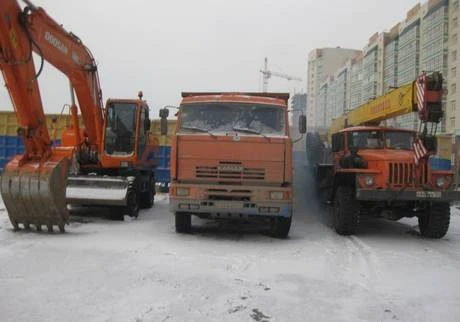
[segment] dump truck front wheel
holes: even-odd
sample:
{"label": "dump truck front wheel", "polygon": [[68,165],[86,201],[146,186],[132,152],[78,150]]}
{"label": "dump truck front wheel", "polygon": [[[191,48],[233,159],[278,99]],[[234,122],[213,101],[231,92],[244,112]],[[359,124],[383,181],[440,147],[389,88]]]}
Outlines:
{"label": "dump truck front wheel", "polygon": [[359,205],[358,201],[356,201],[353,187],[349,186],[339,186],[336,191],[334,199],[334,209],[335,229],[338,234],[343,235],[350,235],[355,234],[359,224]]}
{"label": "dump truck front wheel", "polygon": [[276,217],[272,219],[271,228],[271,236],[282,239],[287,238],[288,235],[290,230],[291,225],[292,217]]}
{"label": "dump truck front wheel", "polygon": [[176,212],[175,215],[175,226],[176,232],[181,233],[190,233],[191,229],[191,215],[187,213],[181,212]]}
{"label": "dump truck front wheel", "polygon": [[419,226],[420,232],[423,237],[434,238],[440,238],[444,237],[448,230],[450,221],[450,203],[432,203],[424,214],[418,217]]}

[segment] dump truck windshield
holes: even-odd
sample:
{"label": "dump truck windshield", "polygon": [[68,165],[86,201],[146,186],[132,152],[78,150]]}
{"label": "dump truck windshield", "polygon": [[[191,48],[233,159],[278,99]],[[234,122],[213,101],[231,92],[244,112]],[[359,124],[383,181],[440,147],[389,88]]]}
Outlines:
{"label": "dump truck windshield", "polygon": [[179,132],[185,133],[196,132],[207,132],[211,133],[218,132],[238,132],[248,135],[285,135],[286,131],[285,126],[284,108],[272,105],[252,104],[230,103],[221,102],[223,103],[204,103],[183,105],[180,110],[180,122],[181,126]]}
{"label": "dump truck windshield", "polygon": [[132,103],[114,103],[109,105],[107,112],[107,125],[105,133],[105,153],[113,155],[128,155],[134,152],[135,133],[136,113],[137,105]]}

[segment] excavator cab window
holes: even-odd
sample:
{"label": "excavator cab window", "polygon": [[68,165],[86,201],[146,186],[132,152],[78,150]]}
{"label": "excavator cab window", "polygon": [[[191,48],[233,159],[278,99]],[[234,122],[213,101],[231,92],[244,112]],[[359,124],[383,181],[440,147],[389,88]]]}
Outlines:
{"label": "excavator cab window", "polygon": [[129,155],[134,152],[135,142],[135,133],[137,104],[133,103],[111,103],[108,108],[107,113],[107,118],[105,136],[105,153],[113,155]]}

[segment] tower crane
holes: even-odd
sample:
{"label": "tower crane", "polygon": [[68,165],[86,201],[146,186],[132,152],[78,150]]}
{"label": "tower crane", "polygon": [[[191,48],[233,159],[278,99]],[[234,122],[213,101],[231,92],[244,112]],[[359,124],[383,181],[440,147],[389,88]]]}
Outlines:
{"label": "tower crane", "polygon": [[268,80],[273,76],[286,79],[289,81],[293,80],[301,82],[303,81],[301,78],[278,72],[274,72],[269,70],[268,67],[268,61],[267,57],[265,57],[264,64],[264,69],[259,70],[262,74],[263,76],[263,92],[267,92],[268,88]]}

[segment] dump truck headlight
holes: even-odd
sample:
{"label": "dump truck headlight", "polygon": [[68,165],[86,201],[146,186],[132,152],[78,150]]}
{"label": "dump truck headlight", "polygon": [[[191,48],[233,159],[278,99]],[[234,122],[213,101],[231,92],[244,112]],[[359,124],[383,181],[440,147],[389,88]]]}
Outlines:
{"label": "dump truck headlight", "polygon": [[273,200],[283,200],[284,198],[284,193],[279,191],[274,191],[270,192],[270,199]]}
{"label": "dump truck headlight", "polygon": [[364,179],[364,184],[369,187],[373,186],[375,183],[375,178],[372,176],[365,176]]}
{"label": "dump truck headlight", "polygon": [[444,177],[439,177],[441,178],[437,178],[435,184],[436,182],[436,186],[439,188],[441,188],[445,186],[446,182],[446,178]]}
{"label": "dump truck headlight", "polygon": [[180,187],[176,189],[176,195],[179,196],[184,197],[189,195],[190,193],[190,189],[188,188],[184,188]]}

